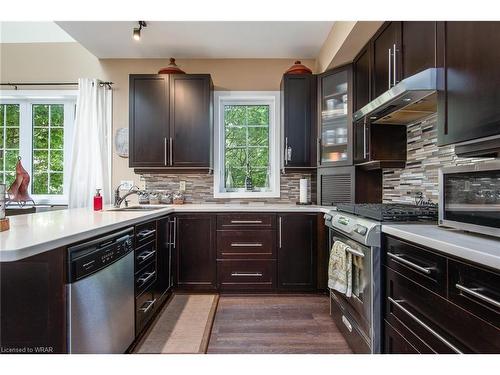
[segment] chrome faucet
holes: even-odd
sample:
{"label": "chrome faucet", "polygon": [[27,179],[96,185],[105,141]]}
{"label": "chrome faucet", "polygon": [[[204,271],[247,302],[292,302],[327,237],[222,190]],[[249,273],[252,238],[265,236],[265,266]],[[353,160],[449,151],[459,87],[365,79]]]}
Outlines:
{"label": "chrome faucet", "polygon": [[113,205],[115,208],[119,208],[122,202],[125,201],[127,205],[127,201],[124,200],[128,197],[133,194],[138,194],[140,191],[138,187],[134,185],[128,191],[122,198],[120,195],[120,187],[125,184],[120,184],[115,190],[114,201],[114,205]]}

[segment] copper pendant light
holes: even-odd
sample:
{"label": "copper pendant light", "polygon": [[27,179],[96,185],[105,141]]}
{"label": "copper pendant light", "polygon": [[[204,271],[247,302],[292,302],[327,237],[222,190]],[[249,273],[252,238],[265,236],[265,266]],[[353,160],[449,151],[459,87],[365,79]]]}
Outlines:
{"label": "copper pendant light", "polygon": [[170,58],[170,62],[168,66],[161,69],[160,70],[158,73],[159,74],[185,74],[185,72],[183,71],[177,66],[175,62],[175,58]]}
{"label": "copper pendant light", "polygon": [[294,65],[289,68],[285,73],[286,74],[312,74],[312,70],[302,64],[300,60],[296,60],[298,61],[295,61]]}

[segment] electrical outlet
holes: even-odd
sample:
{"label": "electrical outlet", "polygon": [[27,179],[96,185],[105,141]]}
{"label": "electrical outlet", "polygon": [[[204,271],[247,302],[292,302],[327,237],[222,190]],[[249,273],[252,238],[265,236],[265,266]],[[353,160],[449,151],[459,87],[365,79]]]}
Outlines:
{"label": "electrical outlet", "polygon": [[179,184],[179,191],[181,192],[185,192],[186,190],[186,181],[180,181]]}
{"label": "electrical outlet", "polygon": [[134,181],[132,180],[121,180],[120,183],[122,186],[121,185],[120,190],[129,190],[133,187],[134,183]]}

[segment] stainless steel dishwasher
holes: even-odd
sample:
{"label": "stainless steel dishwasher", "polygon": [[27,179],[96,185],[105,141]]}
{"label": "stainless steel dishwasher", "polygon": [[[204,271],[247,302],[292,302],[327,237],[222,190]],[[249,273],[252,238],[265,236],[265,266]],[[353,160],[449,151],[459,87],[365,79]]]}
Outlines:
{"label": "stainless steel dishwasher", "polygon": [[92,241],[68,248],[68,282],[67,286],[68,316],[67,324],[68,342],[68,349],[70,353],[124,353],[133,341],[135,337],[135,325],[134,272],[133,227]]}

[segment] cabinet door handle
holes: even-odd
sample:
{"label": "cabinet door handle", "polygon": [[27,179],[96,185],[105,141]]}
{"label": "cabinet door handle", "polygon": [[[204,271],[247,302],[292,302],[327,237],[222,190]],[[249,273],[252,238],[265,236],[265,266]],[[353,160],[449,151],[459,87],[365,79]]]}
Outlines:
{"label": "cabinet door handle", "polygon": [[[143,304],[139,310],[144,313],[146,313],[153,307],[156,302],[156,299],[148,301],[147,301]],[[147,307],[143,307],[146,305],[147,305]]]}
{"label": "cabinet door handle", "polygon": [[174,165],[173,164],[173,140],[171,136],[169,139],[169,156],[170,166]]}
{"label": "cabinet door handle", "polygon": [[431,274],[432,268],[430,267],[422,267],[414,263],[403,258],[401,254],[395,254],[388,252],[387,255],[397,261],[417,270],[426,274]]}
{"label": "cabinet door handle", "polygon": [[231,247],[261,247],[264,245],[261,243],[231,243]]}
{"label": "cabinet door handle", "polygon": [[247,272],[249,273],[243,272],[233,272],[232,271],[231,276],[236,277],[262,277],[263,274],[260,272]]}
{"label": "cabinet door handle", "polygon": [[278,232],[279,238],[279,247],[281,250],[282,246],[282,218],[280,215],[279,220],[279,234]]}
{"label": "cabinet door handle", "polygon": [[164,165],[167,166],[167,140],[165,136],[164,139]]}
{"label": "cabinet door handle", "polygon": [[475,297],[496,307],[496,308],[500,308],[500,302],[495,300],[480,293],[475,289],[468,288],[458,283],[454,286],[456,286],[456,288],[465,293]]}
{"label": "cabinet door handle", "polygon": [[322,140],[323,139],[319,138],[317,140],[317,164],[320,165],[321,165],[321,144]]}
{"label": "cabinet door handle", "polygon": [[364,142],[363,145],[364,151],[363,155],[363,159],[367,159],[368,158],[367,153],[368,155],[367,142],[367,120],[365,116],[364,120],[363,129]]}
{"label": "cabinet door handle", "polygon": [[394,53],[393,51],[393,85],[394,87],[397,83],[397,60],[396,56],[397,52],[396,45],[395,43],[393,46]]}
{"label": "cabinet door handle", "polygon": [[176,235],[177,225],[177,221],[176,217],[174,217],[173,224],[173,247],[176,248]]}
{"label": "cabinet door handle", "polygon": [[392,86],[391,81],[391,76],[392,72],[391,61],[392,55],[390,47],[388,50],[388,89],[391,89]]}
{"label": "cabinet door handle", "polygon": [[285,137],[285,142],[284,153],[284,157],[285,165],[289,164],[288,163],[288,137]]}
{"label": "cabinet door handle", "polygon": [[390,303],[391,303],[402,311],[413,320],[439,340],[449,348],[455,352],[459,354],[464,354],[452,344],[433,329],[404,307],[400,304],[404,302],[404,300],[395,300],[391,297],[387,297]]}
{"label": "cabinet door handle", "polygon": [[231,220],[231,224],[262,224],[262,220]]}

